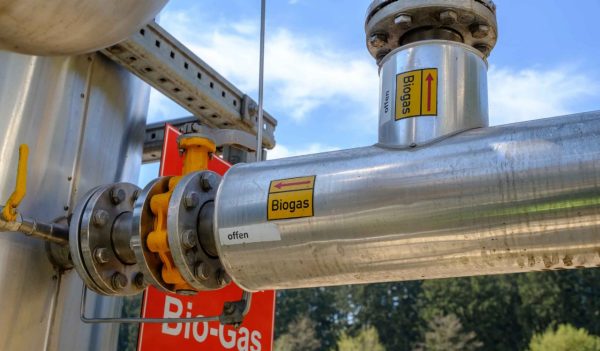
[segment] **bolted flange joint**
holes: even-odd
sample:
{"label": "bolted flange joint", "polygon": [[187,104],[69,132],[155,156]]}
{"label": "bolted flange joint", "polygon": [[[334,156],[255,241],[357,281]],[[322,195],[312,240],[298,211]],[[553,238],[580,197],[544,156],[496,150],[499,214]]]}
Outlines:
{"label": "bolted flange joint", "polygon": [[443,0],[374,0],[368,9],[365,26],[367,47],[373,57],[379,62],[389,53],[399,47],[419,41],[428,40],[448,40],[466,44],[478,50],[487,57],[495,45],[497,38],[496,8],[492,0],[455,0],[451,1]]}

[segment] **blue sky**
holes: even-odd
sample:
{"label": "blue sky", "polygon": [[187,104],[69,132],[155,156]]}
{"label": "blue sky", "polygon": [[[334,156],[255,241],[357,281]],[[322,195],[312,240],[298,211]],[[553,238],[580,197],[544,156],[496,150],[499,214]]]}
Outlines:
{"label": "blue sky", "polygon": [[[364,16],[370,0],[267,0],[267,26],[265,92],[265,109],[280,121],[275,135],[279,146],[268,154],[272,158],[373,144],[376,140],[378,88],[377,67],[365,48]],[[490,123],[494,125],[600,109],[600,26],[596,15],[600,12],[600,0],[496,0],[499,29],[499,41],[489,60]],[[259,0],[228,0],[224,6],[222,0],[171,0],[161,14],[160,23],[199,56],[246,93],[257,99],[258,71]],[[151,96],[149,123],[190,114],[154,91]]]}

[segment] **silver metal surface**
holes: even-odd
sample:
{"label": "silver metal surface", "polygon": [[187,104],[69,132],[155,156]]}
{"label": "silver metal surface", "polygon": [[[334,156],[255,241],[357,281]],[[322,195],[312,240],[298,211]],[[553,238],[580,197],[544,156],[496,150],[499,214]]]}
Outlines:
{"label": "silver metal surface", "polygon": [[[27,195],[19,207],[23,214],[44,223],[51,223],[57,218],[67,216],[84,193],[99,184],[137,180],[143,142],[145,119],[149,91],[143,83],[101,55],[45,58],[0,52],[0,201],[6,201],[14,186],[19,144],[26,143],[30,149]],[[82,282],[75,270],[60,273],[55,270],[47,256],[45,243],[32,237],[3,233],[0,237],[0,303],[0,350],[18,350],[113,350],[116,346],[118,329],[112,326],[88,326],[80,323],[78,302],[80,298]],[[120,301],[91,295],[86,308],[107,313],[120,312]]]}
{"label": "silver metal surface", "polygon": [[265,33],[266,9],[266,0],[261,0],[261,17],[260,24],[261,22],[260,31],[259,66],[259,73],[258,102],[257,141],[255,151],[256,149],[256,162],[262,161],[263,142],[262,141],[264,118],[263,100],[264,92],[264,77]]}
{"label": "silver metal surface", "polygon": [[[0,230],[8,232],[18,232],[32,237],[51,242],[63,246],[68,245],[68,226],[63,224],[53,223],[46,223],[22,216],[21,214],[17,214],[17,219],[14,221],[6,221],[0,217]],[[3,206],[0,206],[0,211],[2,210]]]}
{"label": "silver metal surface", "polygon": [[[488,126],[487,71],[487,66],[480,53],[466,45],[447,41],[424,41],[404,46],[389,54],[381,63],[380,76],[379,144],[391,146],[403,146],[418,145],[446,135],[470,129]],[[406,72],[431,68],[437,68],[437,116],[420,116],[396,120],[396,114],[400,112],[404,96],[416,96],[414,82],[410,83],[407,94],[403,82],[397,82],[397,76]]]}
{"label": "silver metal surface", "polygon": [[145,187],[136,201],[133,213],[131,246],[134,251],[138,264],[146,282],[160,290],[167,292],[175,293],[174,285],[165,282],[162,277],[162,262],[157,254],[149,250],[146,243],[148,235],[154,230],[154,216],[151,209],[151,200],[154,195],[168,192],[169,186],[169,181],[172,177],[161,177],[154,180]]}
{"label": "silver metal surface", "polygon": [[95,51],[110,46],[127,38],[142,26],[152,20],[169,0],[147,0],[143,1],[133,0],[54,0],[50,1],[38,0],[0,0],[0,49],[35,55],[72,55]]}
{"label": "silver metal surface", "polygon": [[487,57],[496,43],[498,34],[494,2],[490,0],[397,0],[389,1],[375,0],[371,4],[367,12],[365,27],[367,42],[367,47],[372,56],[380,60],[390,52],[401,46],[417,41],[439,39],[451,40],[460,42],[475,48],[481,52]]}
{"label": "silver metal surface", "polygon": [[[219,129],[239,129],[257,135],[257,113],[258,107],[252,99],[243,93],[188,49],[157,24],[153,22],[140,30],[127,40],[102,51],[107,56],[123,66],[174,101],[195,115],[204,125]],[[277,122],[273,117],[265,113],[265,121],[266,127],[263,131],[263,146],[269,149],[275,146],[274,132]]]}
{"label": "silver metal surface", "polygon": [[[117,183],[98,188],[88,199],[82,214],[78,232],[79,249],[87,275],[94,283],[90,288],[101,294],[123,296],[134,295],[139,293],[146,287],[135,284],[135,277],[141,272],[137,264],[127,264],[119,258],[113,238],[113,230],[119,217],[133,212],[134,196],[135,192],[140,190],[137,186],[127,183]],[[122,191],[124,195],[121,201],[115,201],[110,195],[116,191]],[[96,254],[99,249],[105,250],[106,254],[103,260],[98,259]],[[72,225],[78,225],[75,221]]]}
{"label": "silver metal surface", "polygon": [[[600,266],[600,111],[468,131],[424,146],[402,150],[370,147],[233,166],[223,178],[216,200],[216,237],[219,256],[234,281],[250,291],[480,275]],[[314,216],[287,220],[267,221],[267,199],[271,180],[316,175],[314,190]],[[218,234],[239,229],[265,240],[233,245],[221,241]],[[274,235],[260,236],[277,230],[280,240]]]}
{"label": "silver metal surface", "polygon": [[[221,177],[216,173],[209,171],[202,171],[189,174],[183,177],[176,186],[169,201],[167,223],[169,247],[175,264],[180,274],[188,284],[198,291],[219,289],[222,285],[218,278],[223,268],[218,258],[210,256],[201,245],[200,235],[213,235],[211,226],[208,233],[198,232],[198,221],[203,208],[208,202],[213,202],[216,194]],[[188,235],[194,236],[193,245],[186,244]]]}

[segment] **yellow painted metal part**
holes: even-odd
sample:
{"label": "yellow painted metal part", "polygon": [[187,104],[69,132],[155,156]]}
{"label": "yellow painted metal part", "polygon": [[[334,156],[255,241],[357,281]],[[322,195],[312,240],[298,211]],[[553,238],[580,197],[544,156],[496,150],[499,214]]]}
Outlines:
{"label": "yellow painted metal part", "polygon": [[[176,267],[173,260],[168,243],[167,220],[169,202],[174,189],[182,177],[179,176],[170,178],[167,192],[153,196],[150,202],[151,210],[154,215],[154,230],[147,236],[147,245],[149,250],[158,254],[163,264],[161,275],[163,279],[166,283],[174,285],[174,290],[196,290],[185,281]],[[216,149],[215,144],[210,139],[199,137],[180,138],[179,147],[184,151],[183,160],[183,167],[182,174],[185,175],[190,173],[207,169],[210,156]]]}
{"label": "yellow painted metal part", "polygon": [[185,175],[197,171],[207,170],[208,166],[208,162],[211,154],[216,151],[216,146],[213,141],[207,138],[199,137],[180,138],[179,147],[184,150],[183,170],[181,174]]}
{"label": "yellow painted metal part", "polygon": [[22,144],[19,148],[19,159],[17,169],[17,175],[15,189],[8,200],[2,211],[2,217],[7,221],[16,221],[18,213],[17,209],[26,194],[27,180],[27,166],[29,151],[27,144]]}

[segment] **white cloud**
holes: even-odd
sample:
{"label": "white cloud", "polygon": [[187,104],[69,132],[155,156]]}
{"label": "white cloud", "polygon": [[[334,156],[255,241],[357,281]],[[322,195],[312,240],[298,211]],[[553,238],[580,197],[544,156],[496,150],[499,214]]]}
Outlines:
{"label": "white cloud", "polygon": [[495,125],[529,120],[539,118],[557,116],[577,112],[583,112],[578,106],[579,102],[598,95],[599,87],[593,77],[580,73],[584,70],[568,65],[550,69],[531,69],[513,70],[505,68],[491,67],[488,78],[489,86],[490,124]]}
{"label": "white cloud", "polygon": [[[283,28],[271,28],[267,34],[265,70],[265,87],[276,95],[270,99],[272,107],[288,111],[292,118],[298,121],[304,120],[310,112],[319,107],[334,102],[345,105],[354,104],[358,106],[355,118],[375,117],[377,110],[378,86],[378,77],[375,62],[370,59],[356,59],[356,53],[344,51],[319,38],[310,38]],[[166,11],[162,16],[161,21],[171,32],[174,36],[183,42],[195,53],[244,91],[256,91],[258,79],[258,26],[253,22],[220,22],[202,21],[204,30],[198,32],[192,24],[200,20],[191,18],[187,13]]]}
{"label": "white cloud", "polygon": [[295,156],[312,154],[330,151],[339,150],[339,148],[333,146],[325,145],[318,143],[313,143],[303,148],[289,148],[281,144],[277,144],[273,150],[269,150],[266,157],[270,160],[289,157]]}

